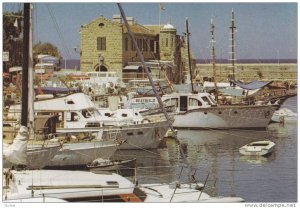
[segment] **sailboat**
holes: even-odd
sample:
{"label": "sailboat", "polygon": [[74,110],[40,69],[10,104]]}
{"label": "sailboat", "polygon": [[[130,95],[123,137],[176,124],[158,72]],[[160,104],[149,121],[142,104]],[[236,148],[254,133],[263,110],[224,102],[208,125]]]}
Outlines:
{"label": "sailboat", "polygon": [[[202,129],[206,130],[211,129],[265,129],[269,123],[274,112],[274,111],[278,109],[278,105],[219,105],[217,91],[218,93],[218,87],[215,81],[214,85],[216,89],[216,93],[215,96],[210,95],[212,94],[199,92],[200,93],[175,93],[161,96],[163,101],[167,106],[173,105],[176,109],[175,122],[174,120],[173,126],[177,128],[183,128]],[[215,72],[215,57],[214,24],[211,20],[211,25],[213,68]],[[186,44],[189,44],[188,40]]]}
{"label": "sailboat", "polygon": [[18,134],[13,144],[4,151],[4,158],[16,165],[22,166],[22,170],[14,170],[5,168],[3,172],[4,179],[3,196],[4,201],[9,202],[35,202],[39,201],[48,202],[59,202],[68,200],[71,201],[82,200],[86,201],[95,198],[99,200],[106,198],[112,199],[117,193],[119,198],[130,191],[132,192],[134,185],[126,179],[116,174],[108,175],[99,175],[84,171],[69,171],[47,170],[33,170],[23,169],[30,166],[27,159],[27,154],[28,130],[27,126],[28,115],[27,108],[28,110],[27,79],[28,72],[29,36],[29,27],[30,23],[29,18],[31,11],[31,3],[24,3],[24,44],[23,83],[22,106],[21,126]]}
{"label": "sailboat", "polygon": [[[29,135],[29,131],[33,128],[28,128],[28,110],[33,113],[33,110],[30,105],[29,98],[32,95],[28,95],[28,91],[33,91],[28,80],[33,78],[29,71],[32,73],[32,57],[30,57],[32,54],[32,45],[30,40],[32,39],[32,29],[30,24],[31,18],[30,12],[29,10],[25,18],[25,13],[24,14],[24,22],[26,18],[26,19],[28,24],[24,25],[24,45],[22,83],[22,109],[21,126],[17,135],[12,144],[10,145],[3,143],[3,163],[5,168],[21,165],[31,169],[43,168],[48,160],[53,158],[61,147],[59,144],[52,144],[48,146],[45,143],[41,144],[36,144],[33,146],[28,143],[30,134]],[[32,124],[35,118],[30,117],[30,124]],[[32,84],[34,80],[30,80]]]}

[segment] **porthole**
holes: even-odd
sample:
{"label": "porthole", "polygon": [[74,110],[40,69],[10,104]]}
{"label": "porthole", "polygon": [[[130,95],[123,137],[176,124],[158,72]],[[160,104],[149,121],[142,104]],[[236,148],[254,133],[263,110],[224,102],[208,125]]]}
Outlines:
{"label": "porthole", "polygon": [[205,116],[207,113],[208,112],[204,112]]}
{"label": "porthole", "polygon": [[234,114],[237,114],[239,112],[235,111],[234,110]]}
{"label": "porthole", "polygon": [[220,112],[219,110],[218,114],[222,114],[221,110]]}

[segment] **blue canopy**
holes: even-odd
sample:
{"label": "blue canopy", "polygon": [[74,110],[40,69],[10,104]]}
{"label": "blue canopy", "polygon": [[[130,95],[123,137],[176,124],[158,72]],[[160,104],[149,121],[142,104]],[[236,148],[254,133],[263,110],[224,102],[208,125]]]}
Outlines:
{"label": "blue canopy", "polygon": [[254,81],[247,84],[245,84],[240,81],[234,81],[232,80],[231,82],[240,87],[244,89],[251,90],[259,89],[264,87],[268,85],[274,81],[267,81],[269,82],[263,81]]}

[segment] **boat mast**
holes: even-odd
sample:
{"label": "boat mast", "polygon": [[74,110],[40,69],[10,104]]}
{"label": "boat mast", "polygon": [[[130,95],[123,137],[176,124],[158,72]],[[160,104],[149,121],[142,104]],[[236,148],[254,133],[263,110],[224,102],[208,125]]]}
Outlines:
{"label": "boat mast", "polygon": [[119,9],[123,20],[130,36],[132,40],[134,46],[141,61],[143,67],[146,73],[153,90],[154,94],[155,95],[157,99],[161,109],[165,116],[168,122],[169,126],[169,127],[175,135],[175,140],[179,146],[180,152],[184,160],[187,161],[186,157],[182,148],[179,140],[177,137],[170,118],[164,107],[164,105],[161,98],[158,93],[151,75],[148,68],[145,63],[144,58],[138,46],[135,38],[133,33],[132,32],[130,27],[126,18],[126,16],[122,8],[120,3],[117,3],[117,5]]}
{"label": "boat mast", "polygon": [[234,37],[234,33],[236,29],[234,16],[234,12],[232,8],[232,12],[231,25],[230,27],[231,31],[231,56],[232,70],[232,74],[231,79],[235,80],[235,56],[234,39],[235,41]]}
{"label": "boat mast", "polygon": [[24,19],[23,38],[23,56],[22,75],[22,101],[21,122],[21,126],[23,126],[27,127],[28,117],[28,76],[29,48],[29,40],[30,28],[29,30],[30,24],[30,3],[24,3]]}
{"label": "boat mast", "polygon": [[216,66],[215,68],[216,62],[215,47],[215,43],[214,30],[215,26],[213,22],[213,17],[211,20],[211,40],[212,56],[212,60],[213,74],[214,80],[215,94],[215,98],[218,104],[218,91],[216,77]]}
{"label": "boat mast", "polygon": [[29,124],[30,136],[33,137],[34,131],[34,81],[33,62],[33,50],[32,45],[33,47],[33,41],[32,14],[32,4],[30,4],[30,16],[29,23],[30,21],[29,30],[29,44],[28,63],[28,70],[29,76],[28,85],[29,91],[28,89],[29,97],[28,95],[29,109]]}
{"label": "boat mast", "polygon": [[189,36],[190,36],[188,24],[188,18],[186,18],[186,33],[187,43],[188,59],[189,69],[190,75],[190,79],[192,90],[193,93],[194,91],[193,82],[191,65],[190,51]]}

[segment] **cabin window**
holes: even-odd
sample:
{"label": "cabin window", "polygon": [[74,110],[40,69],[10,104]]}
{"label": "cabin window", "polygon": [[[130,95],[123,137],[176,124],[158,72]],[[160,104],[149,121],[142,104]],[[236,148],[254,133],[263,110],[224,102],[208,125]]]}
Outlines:
{"label": "cabin window", "polygon": [[111,114],[109,113],[105,113],[104,116],[109,117],[110,117]]}
{"label": "cabin window", "polygon": [[189,106],[202,106],[202,103],[198,100],[194,98],[189,98]]}
{"label": "cabin window", "polygon": [[171,98],[166,100],[163,102],[167,105],[165,106],[175,106],[177,109],[178,105],[178,98]]}
{"label": "cabin window", "polygon": [[84,110],[83,109],[82,114],[85,118],[90,118],[91,116],[90,112],[86,111],[88,110]]}
{"label": "cabin window", "polygon": [[100,50],[106,50],[106,37],[97,37],[97,48],[98,52]]}
{"label": "cabin window", "polygon": [[143,135],[143,132],[139,132],[136,134],[140,135]]}
{"label": "cabin window", "polygon": [[71,122],[78,121],[79,119],[79,117],[77,113],[75,112],[70,112],[72,113],[67,113],[66,121]]}
{"label": "cabin window", "polygon": [[69,100],[68,99],[67,104],[74,104],[73,100]]}
{"label": "cabin window", "polygon": [[132,136],[133,134],[133,132],[128,132],[127,134],[128,136]]}
{"label": "cabin window", "polygon": [[128,51],[128,38],[126,36],[125,41],[125,51]]}
{"label": "cabin window", "polygon": [[106,181],[107,185],[118,185],[118,182],[116,181]]}
{"label": "cabin window", "polygon": [[84,126],[87,127],[100,127],[100,123],[96,122],[92,122],[94,123],[88,123]]}
{"label": "cabin window", "polygon": [[125,114],[120,115],[123,117],[127,117],[127,114],[123,113]]}

